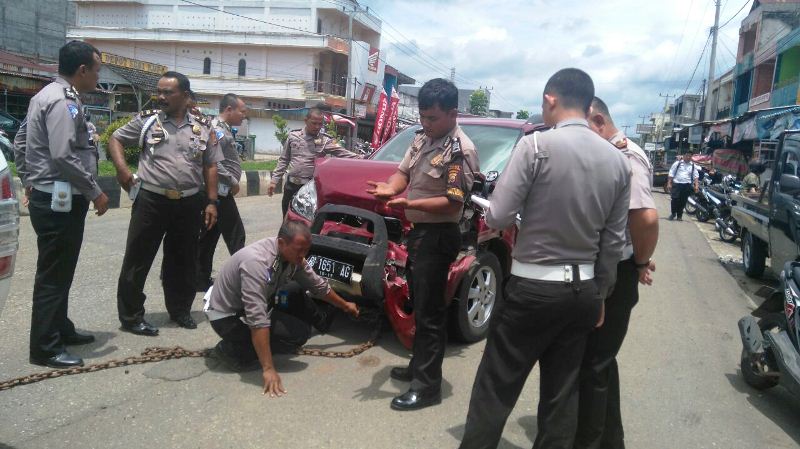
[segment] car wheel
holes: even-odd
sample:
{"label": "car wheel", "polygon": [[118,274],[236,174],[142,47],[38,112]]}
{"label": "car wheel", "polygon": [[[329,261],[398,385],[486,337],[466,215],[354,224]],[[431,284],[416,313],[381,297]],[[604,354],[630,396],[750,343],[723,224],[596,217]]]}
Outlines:
{"label": "car wheel", "polygon": [[479,341],[487,336],[489,324],[495,306],[501,298],[502,280],[502,270],[496,255],[486,251],[480,251],[478,255],[477,262],[464,277],[461,284],[457,301],[453,306],[451,312],[451,329],[454,337],[460,341],[470,343]]}
{"label": "car wheel", "polygon": [[744,270],[746,275],[753,278],[758,278],[762,276],[765,269],[766,257],[766,249],[763,242],[746,230],[742,242],[743,262]]}
{"label": "car wheel", "polygon": [[[746,383],[753,388],[759,390],[763,390],[771,388],[775,386],[779,383],[779,377],[775,375],[768,376],[760,370],[755,362],[749,356],[746,350],[743,348],[741,358],[741,370],[742,376]],[[759,330],[763,333],[775,328],[784,328],[783,321],[783,317],[779,314],[771,314],[758,321]],[[766,349],[763,359],[760,363],[767,365],[768,372],[779,372],[776,366],[774,356],[770,350]]]}

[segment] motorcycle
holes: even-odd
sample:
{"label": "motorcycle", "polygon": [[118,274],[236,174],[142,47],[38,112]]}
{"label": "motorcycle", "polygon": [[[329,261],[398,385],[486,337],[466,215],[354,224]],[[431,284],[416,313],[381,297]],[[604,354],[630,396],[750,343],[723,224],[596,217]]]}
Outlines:
{"label": "motorcycle", "polygon": [[733,243],[738,237],[740,233],[740,228],[737,222],[730,212],[735,203],[734,195],[738,193],[741,188],[741,184],[733,176],[729,175],[723,180],[722,187],[722,191],[726,196],[724,204],[719,210],[719,215],[716,220],[716,228],[722,241],[729,243]]}
{"label": "motorcycle", "polygon": [[758,310],[763,309],[770,312],[757,321],[754,316],[748,315],[739,320],[738,325],[743,345],[741,357],[741,371],[744,381],[753,388],[760,390],[771,388],[781,383],[793,394],[800,396],[800,331],[797,325],[800,318],[800,310],[797,306],[800,299],[800,262],[790,261],[784,265],[780,278],[780,290],[776,291]]}

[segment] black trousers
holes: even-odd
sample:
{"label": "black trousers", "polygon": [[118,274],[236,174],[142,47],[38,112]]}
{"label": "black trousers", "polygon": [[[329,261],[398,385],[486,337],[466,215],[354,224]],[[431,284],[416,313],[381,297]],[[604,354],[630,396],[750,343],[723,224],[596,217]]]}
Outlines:
{"label": "black trousers", "polygon": [[34,189],[31,194],[29,207],[31,223],[37,236],[38,257],[34,285],[29,348],[30,356],[37,358],[48,358],[65,351],[61,338],[75,333],[75,326],[68,317],[68,298],[82,244],[85,220],[90,202],[80,195],[72,195],[72,210],[68,212],[55,212],[51,210],[52,195]]}
{"label": "black trousers", "polygon": [[282,208],[282,212],[284,217],[285,217],[290,206],[291,201],[294,196],[299,190],[302,186],[302,184],[295,184],[288,181],[287,179],[283,187]]}
{"label": "black trousers", "polygon": [[[305,344],[311,334],[311,327],[319,325],[324,319],[326,315],[315,300],[305,295],[295,282],[288,287],[290,294],[287,310],[274,308],[271,315],[270,340],[270,347],[273,353],[292,353]],[[212,321],[211,325],[214,330],[222,339],[218,347],[229,356],[234,358],[245,364],[257,360],[257,355],[251,339],[251,330],[237,315]]]}
{"label": "black trousers", "polygon": [[671,194],[671,213],[678,217],[682,217],[685,206],[693,189],[692,184],[688,183],[677,184],[673,183]]}
{"label": "black trousers", "polygon": [[442,366],[446,342],[446,315],[447,305],[445,295],[449,266],[455,259],[460,249],[461,241],[459,229],[457,223],[441,223],[431,224],[421,223],[414,226],[407,239],[408,257],[410,264],[410,271],[408,277],[416,327],[412,350],[413,354],[409,366],[412,376],[411,388],[418,391],[439,391],[442,379]]}
{"label": "black trousers", "polygon": [[141,189],[133,205],[124,258],[118,283],[117,300],[119,319],[124,324],[134,324],[143,320],[145,310],[144,305],[146,297],[143,291],[148,274],[162,241],[164,241],[162,269],[163,277],[162,281],[167,311],[173,319],[190,312],[195,295],[195,277],[197,244],[204,206],[203,194],[199,194],[176,200],[171,200],[164,196]]}
{"label": "black trousers", "polygon": [[470,401],[464,436],[460,448],[497,448],[506,421],[515,404],[529,374],[536,362],[540,364],[540,395],[537,419],[538,432],[533,448],[552,449],[572,449],[577,422],[578,400],[578,379],[587,336],[599,318],[601,304],[594,281],[581,281],[579,290],[567,283],[530,280],[512,276],[507,283],[505,299],[496,306],[483,356],[477,372]]}
{"label": "black trousers", "polygon": [[245,246],[245,231],[234,196],[230,195],[219,197],[218,216],[216,225],[206,232],[202,232],[198,244],[197,271],[197,280],[204,282],[210,278],[212,271],[214,253],[221,234],[231,256]]}
{"label": "black trousers", "polygon": [[581,369],[578,429],[574,449],[624,449],[624,435],[621,416],[620,403],[619,374],[616,358],[627,332],[631,313],[638,300],[638,271],[632,258],[617,264],[617,280],[613,291],[605,301],[605,318],[603,326],[591,332],[588,339]]}

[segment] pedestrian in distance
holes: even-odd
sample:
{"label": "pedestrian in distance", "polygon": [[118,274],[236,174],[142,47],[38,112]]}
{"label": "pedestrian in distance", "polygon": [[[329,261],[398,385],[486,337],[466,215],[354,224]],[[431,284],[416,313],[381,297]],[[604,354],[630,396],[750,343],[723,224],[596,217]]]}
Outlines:
{"label": "pedestrian in distance", "polygon": [[580,374],[578,427],[574,449],[624,449],[624,435],[621,415],[619,373],[616,357],[626,335],[632,310],[639,300],[638,284],[651,285],[655,264],[651,259],[658,241],[658,215],[652,192],[652,167],[645,152],[616,128],[606,104],[596,96],[592,103],[589,125],[596,133],[616,147],[627,159],[630,165],[630,201],[626,234],[627,239],[621,258],[616,267],[617,277],[616,283],[605,301],[604,324],[589,334]]}
{"label": "pedestrian in distance", "polygon": [[224,159],[217,163],[218,185],[218,196],[219,202],[217,223],[206,232],[201,232],[198,248],[196,287],[196,291],[206,291],[213,282],[211,278],[213,259],[217,243],[221,234],[231,255],[245,246],[245,231],[235,199],[240,189],[239,183],[242,173],[241,162],[232,131],[232,127],[240,126],[246,117],[247,108],[244,102],[237,95],[231,93],[224,95],[220,103],[219,116],[212,120],[212,125],[221,149]]}
{"label": "pedestrian in distance", "polygon": [[692,160],[692,151],[686,151],[679,160],[675,161],[668,172],[667,189],[670,193],[671,197],[671,213],[668,219],[681,221],[685,207],[689,197],[692,192],[699,193],[699,170],[696,165]]}
{"label": "pedestrian in distance", "polygon": [[357,318],[360,311],[355,304],[347,302],[331,289],[327,281],[315,273],[305,259],[311,244],[311,232],[306,224],[295,221],[287,221],[282,224],[277,237],[260,240],[242,249],[225,262],[215,283],[206,295],[205,312],[213,329],[222,339],[215,348],[215,353],[229,369],[236,371],[246,370],[257,361],[261,365],[263,381],[263,393],[275,397],[286,393],[272,358],[272,353],[293,353],[308,340],[312,326],[324,334],[330,328],[335,309],[321,307],[305,292],[334,306]]}
{"label": "pedestrian in distance", "polygon": [[97,153],[88,141],[90,137],[79,94],[93,91],[96,87],[101,66],[100,52],[88,43],[71,41],[59,50],[58,76],[31,99],[23,128],[15,140],[15,157],[18,173],[25,188],[32,227],[37,236],[38,256],[34,283],[29,355],[30,363],[57,368],[83,366],[83,360],[69,353],[64,346],[86,344],[94,342],[94,336],[77,332],[68,315],[68,299],[83,240],[85,220],[91,200],[98,216],[104,214],[108,208],[108,198],[97,183]]}
{"label": "pedestrian in distance", "polygon": [[603,321],[603,301],[615,283],[618,263],[623,252],[630,197],[630,165],[622,153],[590,129],[587,118],[594,95],[594,85],[589,75],[579,69],[569,68],[556,72],[545,84],[542,106],[544,123],[554,129],[525,136],[517,144],[491,196],[485,222],[493,229],[502,229],[514,223],[519,213],[521,222],[512,254],[511,276],[507,283],[503,301],[497,304],[484,351],[473,386],[461,449],[497,448],[505,424],[534,365],[538,362],[540,370],[540,395],[537,416],[537,434],[533,447],[537,449],[572,449],[577,425],[579,375],[587,338],[590,332]]}
{"label": "pedestrian in distance", "polygon": [[[391,408],[398,410],[414,410],[441,403],[442,366],[446,340],[446,320],[447,300],[445,296],[449,267],[461,249],[461,234],[458,224],[462,216],[466,197],[470,193],[475,174],[479,172],[479,161],[474,144],[457,124],[458,90],[452,82],[442,79],[433,79],[423,85],[418,96],[421,130],[419,130],[395,173],[385,182],[368,181],[367,192],[386,202],[388,207],[404,209],[406,218],[415,225],[407,237],[410,297],[414,308],[415,333],[412,351],[413,355],[407,367],[394,367],[390,373],[393,378],[411,383],[408,391],[392,399]],[[407,190],[407,199],[398,197]]]}
{"label": "pedestrian in distance", "polygon": [[[191,114],[189,110],[190,83],[186,75],[168,70],[157,83],[157,100],[160,110],[143,111],[126,124],[115,131],[109,141],[109,151],[117,172],[117,180],[134,200],[117,294],[118,316],[124,330],[138,335],[155,336],[159,330],[144,319],[145,282],[159,247],[164,242],[162,280],[167,311],[171,320],[184,328],[193,329],[197,326],[190,313],[195,294],[196,260],[198,237],[202,225],[209,230],[216,224],[218,203],[217,165],[223,158],[215,132],[208,119]],[[132,175],[123,157],[123,147],[141,147],[137,176]],[[205,184],[206,196],[200,192]]]}
{"label": "pedestrian in distance", "polygon": [[361,158],[358,154],[351,152],[340,146],[334,138],[322,131],[324,120],[323,112],[318,108],[311,108],[306,116],[304,129],[291,130],[284,146],[276,167],[272,174],[271,182],[268,188],[268,195],[272,196],[277,185],[287,172],[288,176],[283,187],[282,208],[282,213],[285,217],[292,199],[303,185],[313,180],[316,159],[329,155],[334,157],[353,158]]}

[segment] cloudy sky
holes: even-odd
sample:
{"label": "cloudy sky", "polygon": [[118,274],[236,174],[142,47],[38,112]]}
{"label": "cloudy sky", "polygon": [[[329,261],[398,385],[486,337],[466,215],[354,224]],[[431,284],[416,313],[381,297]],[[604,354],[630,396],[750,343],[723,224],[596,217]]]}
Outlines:
{"label": "cloudy sky", "polygon": [[[523,108],[538,113],[541,107],[541,93],[547,78],[560,68],[577,66],[593,76],[597,95],[607,102],[618,126],[641,123],[640,115],[648,115],[663,108],[664,100],[659,94],[699,93],[702,81],[708,74],[710,42],[691,83],[691,79],[714,22],[714,0],[491,0],[359,0],[384,20],[382,35],[382,53],[387,62],[419,81],[441,76],[449,76],[449,67],[456,67],[456,83],[463,88],[492,87],[491,108],[515,112]],[[718,77],[735,64],[740,22],[749,12],[753,0],[722,0],[720,24],[731,21],[720,30],[715,72]]]}

